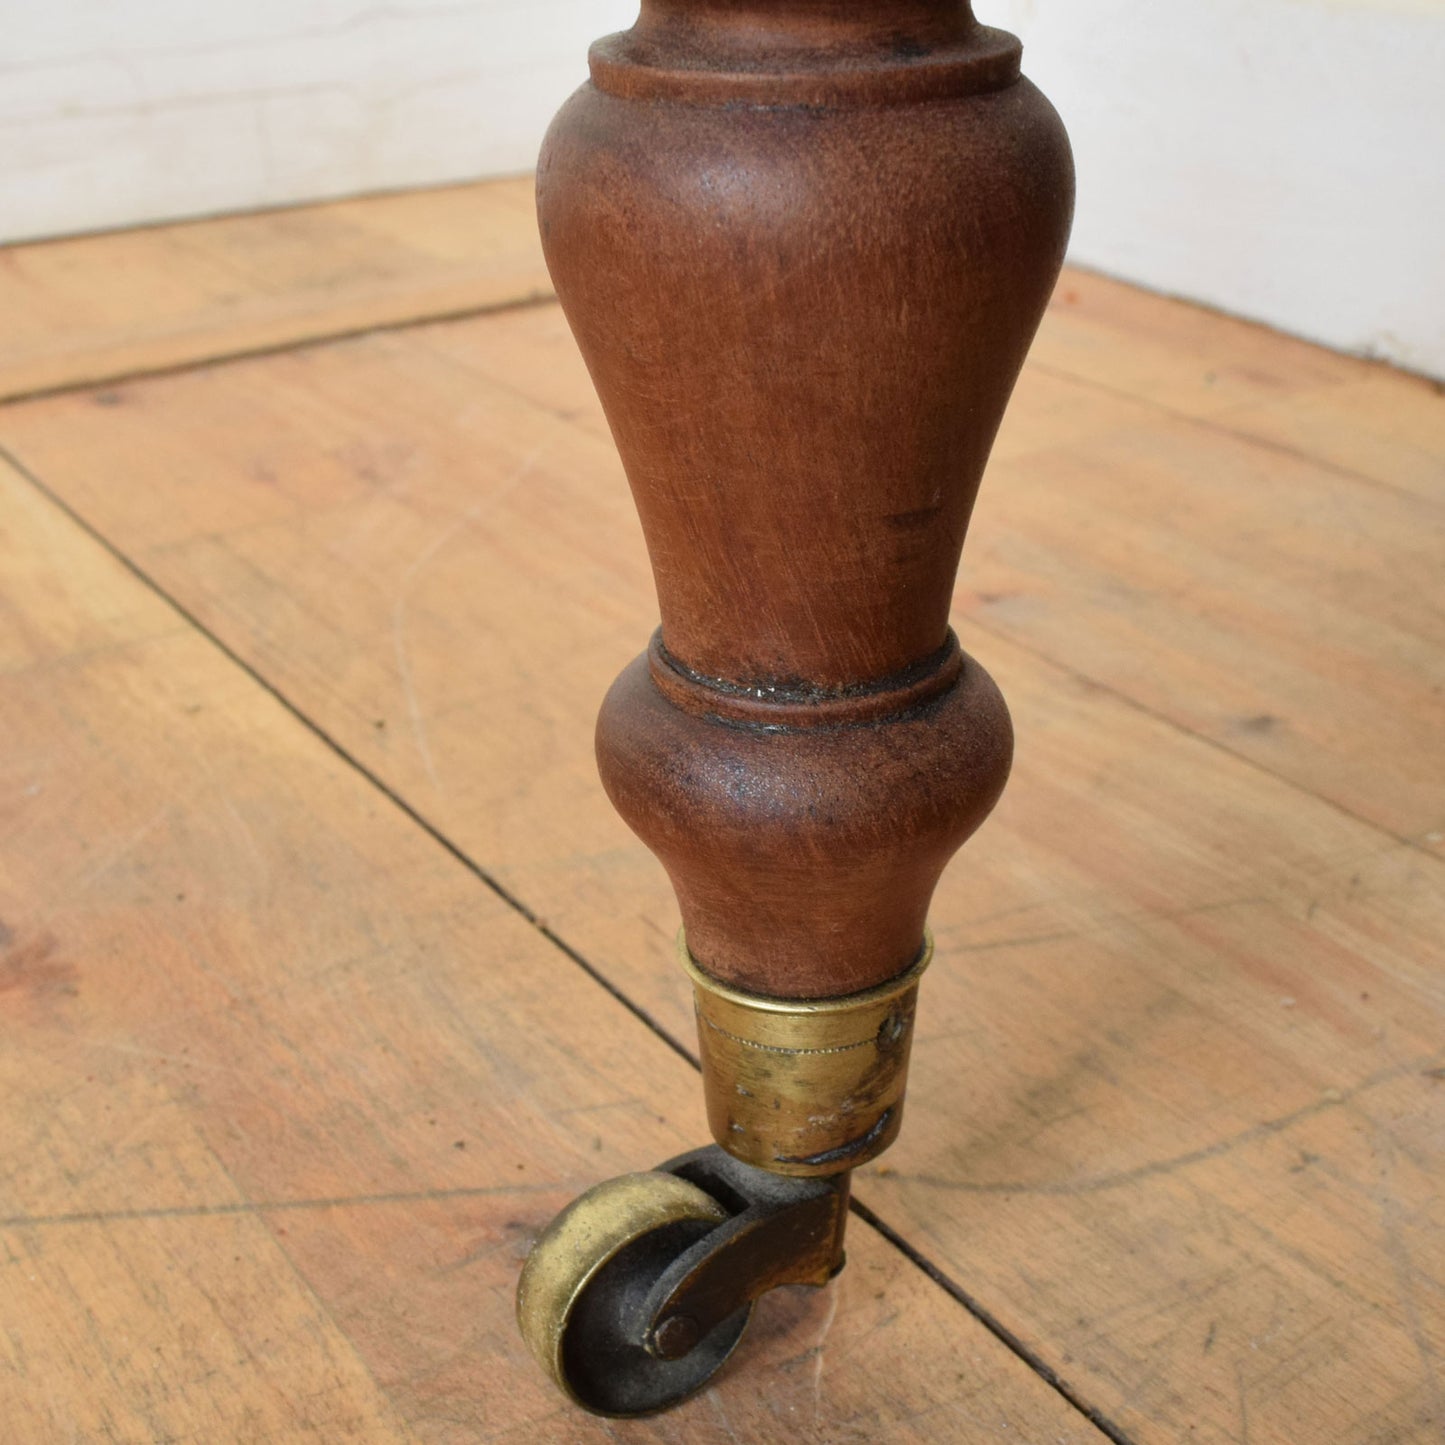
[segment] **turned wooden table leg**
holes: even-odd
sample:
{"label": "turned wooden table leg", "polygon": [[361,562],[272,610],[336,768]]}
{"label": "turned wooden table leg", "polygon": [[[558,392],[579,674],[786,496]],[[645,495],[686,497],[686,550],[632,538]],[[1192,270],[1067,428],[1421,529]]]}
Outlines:
{"label": "turned wooden table leg", "polygon": [[661,1408],[701,1386],[733,1348],[755,1296],[781,1282],[824,1283],[841,1265],[848,1171],[882,1152],[899,1132],[918,981],[930,957],[925,915],[941,869],[997,802],[1009,768],[1013,736],[1001,694],[948,628],[950,596],[969,518],[993,437],[1061,264],[1072,207],[1072,166],[1065,132],[1049,104],[1019,73],[1018,41],[977,23],[962,0],[644,0],[637,25],[592,47],[590,80],[556,117],[538,165],[539,216],[548,267],[611,424],[644,526],[663,625],[604,700],[596,740],[603,781],[617,809],[668,868],[681,906],[714,1148],[597,1187],[559,1216],[529,1258],[518,1297],[522,1329],[546,1369],[585,1407],[621,1415]]}

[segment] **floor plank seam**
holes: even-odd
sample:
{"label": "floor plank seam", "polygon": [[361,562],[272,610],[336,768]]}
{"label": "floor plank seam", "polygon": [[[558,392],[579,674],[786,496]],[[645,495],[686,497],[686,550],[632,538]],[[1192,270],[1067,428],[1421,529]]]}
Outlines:
{"label": "floor plank seam", "polygon": [[[270,1239],[295,1285],[312,1304],[323,1319],[327,1320],[350,1352],[353,1361],[393,1414],[397,1414],[397,1407],[391,1391],[383,1385],[370,1360],[340,1316],[324,1300],[307,1272],[281,1241],[286,1232],[267,1216],[257,1213],[250,1217]],[[223,1180],[243,1199],[245,1192],[224,1158],[213,1146],[207,1143],[204,1147],[220,1172]]]}
{"label": "floor plank seam", "polygon": [[[523,902],[312,719],[127,554],[121,550],[8,449],[0,445],[0,458],[71,522],[265,692],[337,758],[365,780],[457,862],[525,920],[652,1033],[699,1073],[700,1061],[681,1041],[617,986]],[[1116,1445],[1134,1444],[1095,1408],[1085,1403],[1054,1369],[905,1238],[854,1196],[849,1203],[851,1212],[871,1226],[1053,1390]]]}
{"label": "floor plank seam", "polygon": [[972,1316],[987,1330],[1115,1445],[1133,1445],[1131,1439],[1103,1413],[1079,1396],[1065,1380],[1032,1349],[950,1277],[942,1272],[907,1240],[855,1197],[851,1202],[851,1211],[869,1224]]}
{"label": "floor plank seam", "polygon": [[319,331],[289,340],[212,353],[205,356],[146,367],[80,376],[60,383],[9,393],[0,391],[0,408],[81,392],[116,387],[152,379],[191,373],[240,361],[271,357],[337,342],[449,322],[458,322],[556,303],[555,294],[549,290],[533,290],[503,300],[350,327]]}

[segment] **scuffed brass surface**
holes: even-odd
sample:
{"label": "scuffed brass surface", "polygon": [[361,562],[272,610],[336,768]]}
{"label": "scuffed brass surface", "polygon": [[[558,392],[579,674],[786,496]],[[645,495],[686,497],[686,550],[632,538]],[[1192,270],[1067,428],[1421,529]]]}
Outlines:
{"label": "scuffed brass surface", "polygon": [[893,1142],[900,1125],[919,980],[932,958],[932,938],[927,934],[919,957],[906,973],[874,989],[834,999],[788,1000],[743,993],[711,977],[692,959],[681,932],[678,952],[693,982],[709,1121],[715,1139],[728,1153],[750,1164],[784,1175],[825,1175],[851,1169],[877,1156]]}
{"label": "scuffed brass surface", "polygon": [[596,1274],[626,1246],[657,1229],[683,1221],[720,1223],[728,1217],[725,1208],[699,1187],[673,1175],[658,1172],[639,1172],[616,1177],[587,1190],[556,1216],[536,1242],[524,1266],[517,1293],[517,1316],[520,1330],[532,1354],[556,1385],[578,1403],[595,1408],[577,1395],[565,1369],[563,1343],[576,1305]]}

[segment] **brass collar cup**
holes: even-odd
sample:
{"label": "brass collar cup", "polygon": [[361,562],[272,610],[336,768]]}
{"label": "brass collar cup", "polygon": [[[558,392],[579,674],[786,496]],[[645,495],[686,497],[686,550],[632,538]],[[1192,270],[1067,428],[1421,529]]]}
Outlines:
{"label": "brass collar cup", "polygon": [[873,989],[833,999],[789,1000],[745,993],[712,978],[690,957],[682,931],[677,942],[682,963],[693,981],[707,1110],[713,1136],[726,1151],[746,1163],[788,1176],[824,1176],[855,1168],[882,1153],[895,1140],[900,1126],[919,981],[933,954],[932,938],[927,932],[918,958],[904,974]]}

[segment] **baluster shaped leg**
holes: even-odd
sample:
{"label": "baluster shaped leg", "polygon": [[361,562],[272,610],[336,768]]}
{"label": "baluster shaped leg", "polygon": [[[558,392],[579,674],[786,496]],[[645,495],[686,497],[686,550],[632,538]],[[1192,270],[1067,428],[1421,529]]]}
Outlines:
{"label": "baluster shaped leg", "polygon": [[756,1296],[782,1282],[824,1284],[841,1265],[848,1171],[886,1149],[899,1130],[919,979],[930,958],[925,915],[942,868],[997,801],[1009,768],[1013,736],[1000,692],[949,630],[949,602],[967,526],[992,440],[1061,264],[1073,202],[1068,142],[1052,107],[1020,74],[1018,41],[977,23],[965,0],[644,0],[637,25],[592,47],[590,80],[558,114],[537,172],[540,229],[557,292],[604,404],[641,517],[658,590],[662,627],[604,700],[596,740],[602,779],[616,807],[669,870],[682,912],[681,963],[694,982],[708,1115],[717,1147],[596,1187],[556,1219],[527,1261],[518,1298],[523,1331],[546,1369],[585,1407],[618,1415],[659,1409],[702,1386],[735,1345]]}

